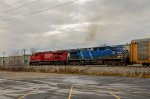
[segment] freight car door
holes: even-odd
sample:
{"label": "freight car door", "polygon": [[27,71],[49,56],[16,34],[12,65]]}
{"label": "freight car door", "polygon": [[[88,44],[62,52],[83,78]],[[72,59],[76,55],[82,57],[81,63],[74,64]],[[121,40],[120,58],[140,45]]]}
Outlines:
{"label": "freight car door", "polygon": [[142,43],[138,43],[138,60],[141,61],[148,61],[149,59],[149,42],[140,42]]}

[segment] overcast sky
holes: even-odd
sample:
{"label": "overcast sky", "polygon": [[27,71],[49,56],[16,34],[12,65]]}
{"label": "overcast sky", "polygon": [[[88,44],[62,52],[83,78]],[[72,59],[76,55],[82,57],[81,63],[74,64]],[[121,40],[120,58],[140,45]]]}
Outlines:
{"label": "overcast sky", "polygon": [[[27,48],[25,49],[36,48],[42,50],[48,50],[63,49],[84,47],[95,46],[99,46],[105,44],[112,45],[129,43],[132,39],[143,38],[150,38],[150,0],[78,0],[71,4],[64,6],[58,7],[54,9],[31,15],[19,18],[15,18],[26,14],[56,6],[60,4],[69,2],[72,0],[42,0],[31,5],[26,6],[13,11],[9,11],[10,10],[33,2],[38,0],[25,0],[19,3],[12,5],[12,4],[22,0],[0,0],[0,52],[14,49],[20,49]],[[9,12],[4,12],[8,10]]]}

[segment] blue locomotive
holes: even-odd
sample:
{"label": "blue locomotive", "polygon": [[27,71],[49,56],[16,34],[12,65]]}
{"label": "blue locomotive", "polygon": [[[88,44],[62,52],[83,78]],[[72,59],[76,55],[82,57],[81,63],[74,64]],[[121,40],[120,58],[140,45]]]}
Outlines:
{"label": "blue locomotive", "polygon": [[115,45],[117,46],[113,46],[97,47],[90,48],[74,49],[68,50],[69,53],[68,58],[68,64],[71,65],[84,65],[89,64],[91,65],[102,64],[115,66],[118,65],[126,65],[127,60],[128,62],[129,54],[128,49],[125,48],[125,45]]}

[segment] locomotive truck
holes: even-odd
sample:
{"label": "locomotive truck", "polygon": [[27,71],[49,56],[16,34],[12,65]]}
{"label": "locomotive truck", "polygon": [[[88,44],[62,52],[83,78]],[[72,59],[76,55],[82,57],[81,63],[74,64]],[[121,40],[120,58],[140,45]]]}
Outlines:
{"label": "locomotive truck", "polygon": [[63,50],[57,51],[39,52],[34,54],[30,56],[30,65],[98,65],[117,66],[123,66],[135,64],[141,64],[144,66],[149,66],[150,64],[150,39],[140,39],[136,40],[132,40],[131,43],[132,44],[120,45],[113,46],[95,47],[87,48],[75,49]]}

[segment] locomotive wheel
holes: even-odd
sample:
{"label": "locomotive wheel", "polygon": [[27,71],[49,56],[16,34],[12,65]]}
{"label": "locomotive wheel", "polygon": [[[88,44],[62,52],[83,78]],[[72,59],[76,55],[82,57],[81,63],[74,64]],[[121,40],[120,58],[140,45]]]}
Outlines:
{"label": "locomotive wheel", "polygon": [[52,65],[54,65],[53,61],[51,64]]}
{"label": "locomotive wheel", "polygon": [[110,62],[108,62],[108,66],[113,66],[113,64],[110,60]]}
{"label": "locomotive wheel", "polygon": [[116,62],[116,66],[119,66],[119,62]]}
{"label": "locomotive wheel", "polygon": [[106,62],[107,67],[108,66],[111,66],[111,62]]}
{"label": "locomotive wheel", "polygon": [[115,62],[111,62],[111,66],[116,66],[118,64]]}
{"label": "locomotive wheel", "polygon": [[61,65],[64,66],[65,64],[65,62],[61,62]]}
{"label": "locomotive wheel", "polygon": [[58,67],[60,65],[62,64],[59,62],[57,62]]}
{"label": "locomotive wheel", "polygon": [[40,63],[37,63],[37,66],[40,66]]}
{"label": "locomotive wheel", "polygon": [[75,66],[77,64],[74,62],[73,61],[72,66]]}
{"label": "locomotive wheel", "polygon": [[108,66],[108,62],[104,61],[104,65]]}
{"label": "locomotive wheel", "polygon": [[127,66],[127,64],[125,63],[121,64],[124,66]]}
{"label": "locomotive wheel", "polygon": [[82,65],[78,62],[77,61],[77,66],[81,66]]}
{"label": "locomotive wheel", "polygon": [[74,62],[74,66],[77,66],[78,64],[78,62]]}
{"label": "locomotive wheel", "polygon": [[149,64],[144,63],[141,65],[145,67],[149,66]]}
{"label": "locomotive wheel", "polygon": [[36,63],[33,63],[33,66],[36,66]]}
{"label": "locomotive wheel", "polygon": [[148,67],[149,65],[147,62],[146,66]]}
{"label": "locomotive wheel", "polygon": [[72,62],[68,64],[71,66],[74,64]]}
{"label": "locomotive wheel", "polygon": [[122,63],[120,62],[119,61],[118,66],[122,66]]}
{"label": "locomotive wheel", "polygon": [[35,63],[35,66],[38,66],[38,63]]}
{"label": "locomotive wheel", "polygon": [[143,62],[142,66],[146,66]]}
{"label": "locomotive wheel", "polygon": [[53,65],[56,66],[56,62],[54,62]]}

